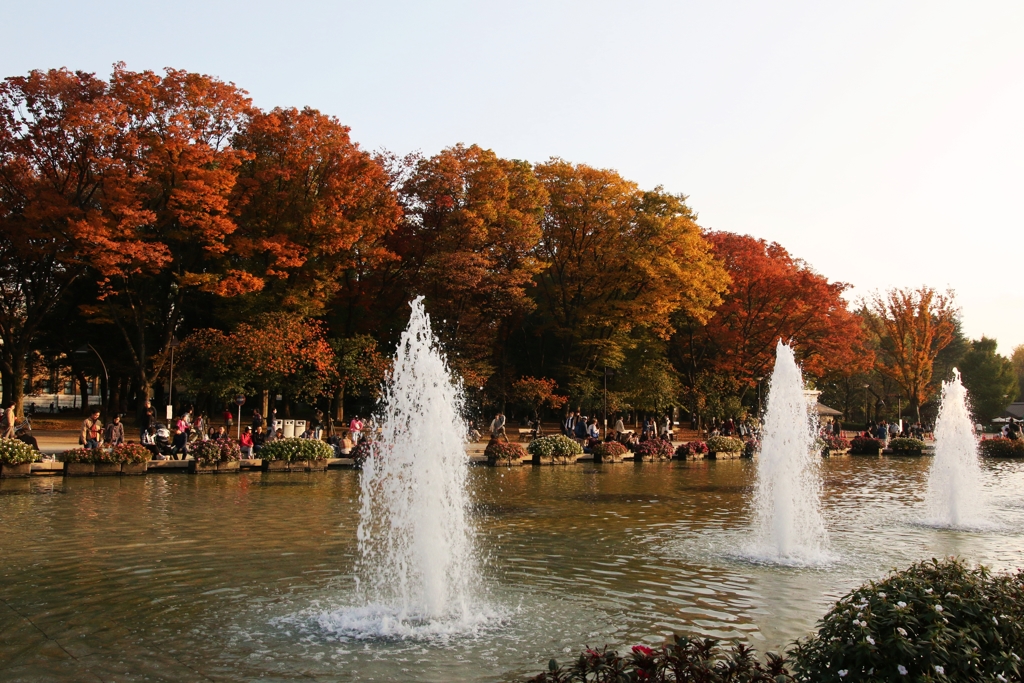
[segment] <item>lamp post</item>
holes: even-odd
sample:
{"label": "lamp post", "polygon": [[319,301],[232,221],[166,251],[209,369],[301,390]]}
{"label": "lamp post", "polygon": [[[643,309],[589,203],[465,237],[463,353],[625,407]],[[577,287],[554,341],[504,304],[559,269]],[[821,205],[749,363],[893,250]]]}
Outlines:
{"label": "lamp post", "polygon": [[166,411],[166,419],[169,421],[173,419],[173,393],[174,387],[173,383],[174,349],[181,343],[173,335],[169,343],[170,353],[170,360],[169,383]]}
{"label": "lamp post", "polygon": [[865,427],[870,420],[870,410],[868,398],[868,390],[871,386],[868,384],[863,385],[864,390],[865,404],[865,411],[864,415]]}
{"label": "lamp post", "polygon": [[105,364],[101,356],[91,344],[87,344],[76,349],[75,353],[79,355],[88,355],[89,351],[95,354],[101,365],[104,375],[104,383],[105,391],[101,393],[102,407],[101,405],[102,419],[106,422],[106,405],[107,401],[106,392],[109,391],[109,375]]}
{"label": "lamp post", "polygon": [[757,412],[758,420],[760,420],[762,416],[762,409],[761,388],[761,384],[764,378],[763,376],[756,378],[758,384],[757,385],[758,392],[757,399],[757,404],[758,408]]}

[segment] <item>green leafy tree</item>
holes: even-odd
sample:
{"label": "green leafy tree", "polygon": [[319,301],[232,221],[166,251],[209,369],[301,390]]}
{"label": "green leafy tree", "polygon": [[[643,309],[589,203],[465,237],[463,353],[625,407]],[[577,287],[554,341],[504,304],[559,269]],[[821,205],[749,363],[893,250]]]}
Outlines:
{"label": "green leafy tree", "polygon": [[964,384],[969,393],[975,416],[979,420],[987,422],[1000,415],[1003,411],[1018,395],[1018,379],[1012,361],[996,353],[997,341],[983,336],[981,339],[972,341],[969,349],[962,359],[960,368]]}

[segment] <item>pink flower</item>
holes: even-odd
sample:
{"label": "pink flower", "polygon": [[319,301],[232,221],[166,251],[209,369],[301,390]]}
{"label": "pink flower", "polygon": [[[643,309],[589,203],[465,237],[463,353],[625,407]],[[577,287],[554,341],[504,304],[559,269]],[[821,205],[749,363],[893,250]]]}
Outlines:
{"label": "pink flower", "polygon": [[635,655],[639,656],[648,657],[653,657],[655,653],[653,649],[649,647],[641,645],[637,645],[632,647],[632,651]]}

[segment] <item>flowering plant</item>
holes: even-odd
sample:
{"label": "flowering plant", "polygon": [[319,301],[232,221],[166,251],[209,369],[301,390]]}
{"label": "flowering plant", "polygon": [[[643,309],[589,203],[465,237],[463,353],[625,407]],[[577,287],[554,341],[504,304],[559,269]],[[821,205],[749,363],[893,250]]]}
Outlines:
{"label": "flowering plant", "polygon": [[92,462],[92,451],[84,448],[79,447],[73,449],[67,450],[60,454],[61,459],[63,462],[74,463],[88,463]]}
{"label": "flowering plant", "polygon": [[89,461],[96,464],[118,464],[121,462],[115,458],[112,448],[100,448],[89,449]]}
{"label": "flowering plant", "polygon": [[221,450],[220,446],[216,440],[198,442],[191,447],[191,453],[197,462],[203,465],[212,465],[220,460]]}
{"label": "flowering plant", "polygon": [[628,448],[615,440],[610,442],[604,442],[596,444],[592,449],[594,456],[601,459],[608,458],[616,458],[621,456],[628,452]]}
{"label": "flowering plant", "polygon": [[674,455],[674,450],[670,442],[664,440],[659,438],[653,438],[640,443],[634,450],[635,454],[642,457],[648,457],[660,459],[669,459]]}
{"label": "flowering plant", "polygon": [[880,440],[868,437],[857,436],[851,442],[851,451],[853,454],[868,455],[876,455],[880,453],[882,448],[882,444]]}
{"label": "flowering plant", "polygon": [[267,443],[260,449],[259,454],[261,458],[266,460],[303,461],[323,460],[333,456],[333,450],[330,445],[322,441],[314,439],[306,439],[296,438],[277,439]]}
{"label": "flowering plant", "polygon": [[702,441],[692,441],[680,445],[676,450],[676,456],[679,457],[699,455],[708,453],[708,446],[706,442]]}
{"label": "flowering plant", "polygon": [[824,443],[824,447],[831,451],[836,450],[848,450],[851,445],[847,439],[831,434],[825,434],[820,437],[822,442]]}
{"label": "flowering plant", "polygon": [[528,445],[527,450],[531,455],[536,455],[542,457],[568,457],[577,456],[583,453],[583,449],[578,442],[563,435],[556,434],[539,438],[534,440]]}
{"label": "flowering plant", "polygon": [[1013,440],[1004,438],[997,438],[979,442],[982,455],[989,457],[1024,457],[1024,440],[1020,439]]}
{"label": "flowering plant", "polygon": [[116,446],[112,449],[112,457],[115,462],[134,464],[148,462],[151,458],[151,452],[140,444],[134,443],[123,443]]}
{"label": "flowering plant", "polygon": [[525,457],[527,453],[520,444],[500,441],[496,439],[492,439],[488,444],[484,453],[489,462],[508,462],[517,461]]}
{"label": "flowering plant", "polygon": [[755,437],[751,437],[744,441],[744,448],[743,452],[745,457],[751,458],[760,451],[761,445],[760,440]]}
{"label": "flowering plant", "polygon": [[1024,652],[1024,573],[993,575],[982,567],[973,568],[956,559],[923,561],[880,582],[872,582],[842,597],[821,621],[817,634],[799,643],[788,653],[798,679],[806,681],[845,680],[894,680],[923,681],[940,680],[1001,681],[1020,680],[1020,653]]}
{"label": "flowering plant", "polygon": [[36,453],[33,448],[29,445],[17,439],[0,438],[0,464],[7,465],[16,465],[34,462]]}
{"label": "flowering plant", "polygon": [[924,442],[920,440],[911,438],[895,438],[890,441],[889,447],[895,454],[908,455],[921,455],[925,446]]}
{"label": "flowering plant", "polygon": [[707,441],[707,446],[710,452],[722,452],[731,453],[742,452],[744,448],[743,442],[739,438],[724,436],[712,436]]}

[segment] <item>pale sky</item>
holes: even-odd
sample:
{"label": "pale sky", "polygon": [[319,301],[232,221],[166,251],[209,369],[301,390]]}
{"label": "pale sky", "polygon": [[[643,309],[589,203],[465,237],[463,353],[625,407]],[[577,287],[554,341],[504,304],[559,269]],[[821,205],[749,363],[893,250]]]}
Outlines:
{"label": "pale sky", "polygon": [[59,65],[108,75],[115,60],[137,70],[170,66],[208,73],[241,85],[261,107],[312,105],[351,126],[353,137],[366,149],[432,153],[458,142],[487,146],[503,156],[538,161],[554,156],[616,170],[641,184],[687,194],[704,227],[746,233],[779,242],[829,278],[852,283],[854,300],[878,288],[928,285],[956,290],[968,336],[997,337],[1003,354],[1024,341],[1022,209],[1017,206],[1024,183],[1024,2],[596,2],[216,2],[70,2],[38,1],[4,5],[0,77]]}

